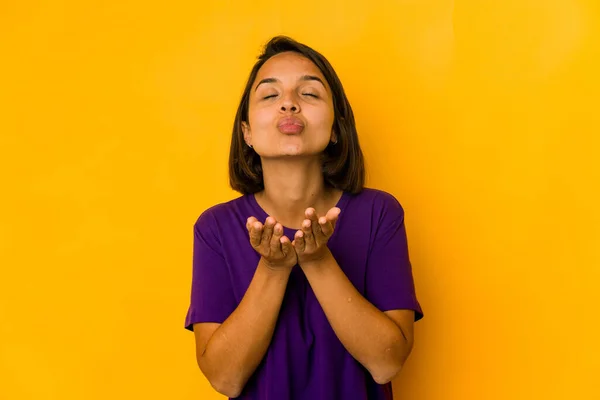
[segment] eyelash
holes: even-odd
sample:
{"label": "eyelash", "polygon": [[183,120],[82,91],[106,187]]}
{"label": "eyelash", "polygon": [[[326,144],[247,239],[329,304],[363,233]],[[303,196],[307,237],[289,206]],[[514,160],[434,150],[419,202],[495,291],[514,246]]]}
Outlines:
{"label": "eyelash", "polygon": [[[301,93],[306,96],[310,96],[314,98],[318,98],[319,97],[315,94],[309,93]],[[265,100],[278,96],[275,94],[272,95],[269,95],[263,98]]]}

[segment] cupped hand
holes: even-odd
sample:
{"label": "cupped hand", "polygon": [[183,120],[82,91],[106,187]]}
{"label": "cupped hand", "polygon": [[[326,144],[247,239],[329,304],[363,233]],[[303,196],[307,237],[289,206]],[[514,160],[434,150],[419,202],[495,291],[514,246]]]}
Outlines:
{"label": "cupped hand", "polygon": [[252,216],[247,219],[246,229],[248,230],[250,242],[255,251],[259,253],[267,266],[273,269],[292,268],[297,262],[297,255],[289,239],[283,235],[283,226],[270,216],[266,219],[264,225]]}
{"label": "cupped hand", "polygon": [[327,245],[328,240],[333,234],[338,217],[341,211],[339,207],[333,207],[327,212],[325,216],[318,216],[315,209],[313,207],[306,209],[305,214],[306,219],[303,221],[302,228],[296,232],[292,244],[297,253],[298,262],[301,266],[307,263],[323,259],[329,252]]}

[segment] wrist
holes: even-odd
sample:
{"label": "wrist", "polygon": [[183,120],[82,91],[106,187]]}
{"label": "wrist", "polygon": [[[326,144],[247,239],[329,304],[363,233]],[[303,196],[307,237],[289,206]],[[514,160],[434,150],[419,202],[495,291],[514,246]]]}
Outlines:
{"label": "wrist", "polygon": [[291,273],[292,267],[285,266],[278,264],[272,263],[267,260],[261,256],[259,262],[258,267],[262,269],[267,273],[274,276],[287,276]]}
{"label": "wrist", "polygon": [[304,259],[299,260],[299,264],[301,268],[321,268],[329,263],[329,261],[333,260],[333,256],[329,248],[326,246],[320,254],[310,256]]}

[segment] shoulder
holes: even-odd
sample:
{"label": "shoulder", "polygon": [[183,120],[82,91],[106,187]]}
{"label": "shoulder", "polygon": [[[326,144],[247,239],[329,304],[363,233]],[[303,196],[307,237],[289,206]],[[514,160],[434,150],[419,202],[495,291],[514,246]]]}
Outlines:
{"label": "shoulder", "polygon": [[200,213],[195,222],[194,227],[196,231],[210,231],[215,232],[217,229],[217,221],[229,221],[235,213],[235,210],[240,208],[240,203],[245,200],[245,196],[240,196],[240,197],[224,202],[218,203],[209,207]]}
{"label": "shoulder", "polygon": [[404,214],[404,210],[399,200],[392,194],[386,191],[379,189],[365,187],[359,194],[355,195],[354,201],[358,203],[362,207],[369,206],[374,214],[380,217],[402,217]]}

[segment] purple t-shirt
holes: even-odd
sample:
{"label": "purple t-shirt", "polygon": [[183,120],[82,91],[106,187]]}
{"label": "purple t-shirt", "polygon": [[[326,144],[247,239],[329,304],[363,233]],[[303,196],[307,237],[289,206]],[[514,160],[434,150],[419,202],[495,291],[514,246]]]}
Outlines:
{"label": "purple t-shirt", "polygon": [[[366,400],[392,399],[391,384],[380,385],[375,382],[368,371],[348,353],[335,334],[301,268],[296,264],[291,273],[271,342],[267,352],[238,399],[316,400],[321,399]],[[337,205],[341,212],[328,246],[343,271],[360,293],[380,310],[410,309],[415,311],[415,320],[421,319],[423,314],[416,295],[408,252],[403,209],[400,204],[390,193],[366,187],[360,194],[344,192]],[[193,330],[193,324],[200,322],[224,322],[241,301],[252,279],[260,257],[251,246],[246,228],[247,217],[253,216],[263,223],[268,216],[251,193],[212,207],[201,214],[194,226],[193,269],[191,300],[185,322],[185,329]],[[297,230],[284,227],[284,234],[292,240]]]}

